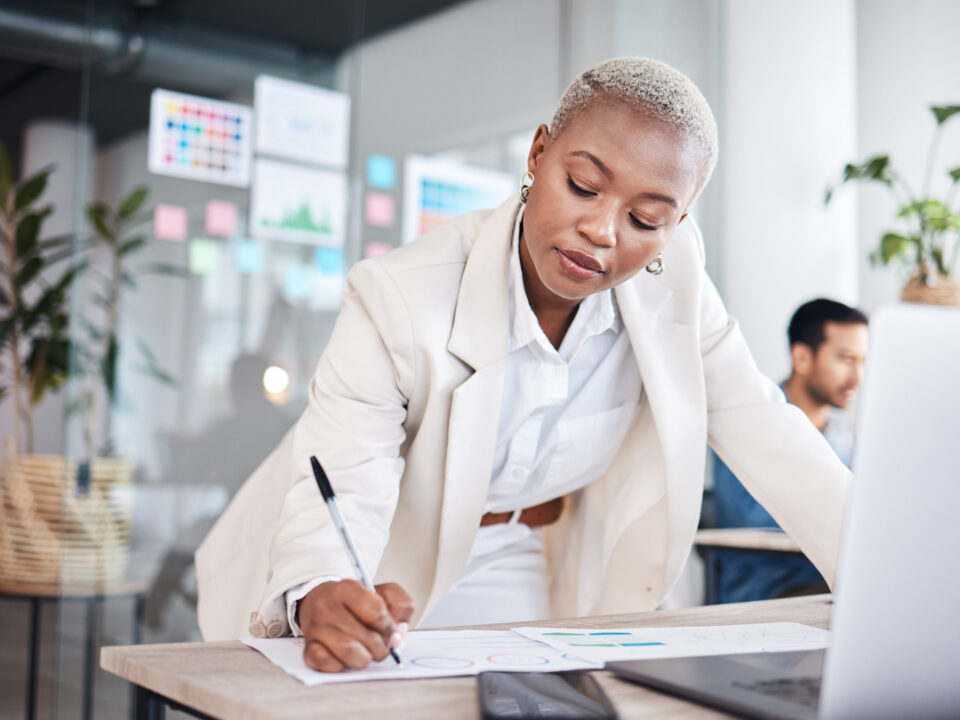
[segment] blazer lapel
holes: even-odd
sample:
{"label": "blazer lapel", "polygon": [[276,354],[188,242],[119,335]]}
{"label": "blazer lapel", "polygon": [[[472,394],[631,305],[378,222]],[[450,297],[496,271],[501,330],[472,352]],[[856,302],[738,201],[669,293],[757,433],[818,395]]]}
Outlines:
{"label": "blazer lapel", "polygon": [[690,437],[706,437],[706,415],[704,406],[704,385],[696,326],[675,323],[663,312],[674,293],[664,277],[642,273],[636,279],[615,289],[617,300],[641,375],[644,389],[656,429],[662,456],[668,503],[667,572],[679,571],[690,545],[681,538],[672,536],[675,531],[689,528],[696,529],[700,505],[698,498],[702,490],[704,454],[690,452]]}
{"label": "blazer lapel", "polygon": [[424,610],[426,616],[461,573],[476,535],[488,491],[498,429],[505,364],[509,348],[509,266],[512,232],[520,204],[515,198],[503,203],[484,223],[466,260],[448,347],[449,352],[474,370],[473,374],[453,392],[448,429],[437,566],[433,588]]}

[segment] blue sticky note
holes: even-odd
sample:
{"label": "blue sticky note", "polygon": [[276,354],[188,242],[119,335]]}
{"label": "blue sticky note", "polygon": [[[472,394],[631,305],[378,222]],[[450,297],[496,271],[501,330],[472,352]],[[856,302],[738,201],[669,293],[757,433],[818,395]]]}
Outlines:
{"label": "blue sticky note", "polygon": [[320,273],[329,274],[340,274],[343,272],[344,262],[343,253],[340,249],[324,247],[317,247],[315,251],[315,266]]}
{"label": "blue sticky note", "polygon": [[286,268],[284,272],[283,291],[285,298],[292,301],[304,299],[308,297],[310,293],[311,281],[311,275],[309,267],[301,265],[291,265]]}
{"label": "blue sticky note", "polygon": [[370,155],[367,159],[367,184],[371,187],[381,189],[393,189],[396,183],[396,161],[391,157],[383,155]]}
{"label": "blue sticky note", "polygon": [[235,266],[237,271],[242,274],[258,274],[262,272],[264,261],[264,252],[263,245],[259,242],[247,239],[242,239],[237,242],[234,249]]}

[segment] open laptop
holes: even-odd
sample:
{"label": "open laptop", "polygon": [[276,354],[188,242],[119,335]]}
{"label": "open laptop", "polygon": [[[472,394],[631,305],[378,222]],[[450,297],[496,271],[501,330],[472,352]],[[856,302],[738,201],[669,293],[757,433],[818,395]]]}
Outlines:
{"label": "open laptop", "polygon": [[749,718],[910,720],[960,718],[960,532],[956,529],[960,521],[960,310],[897,303],[880,309],[871,320],[870,347],[861,402],[853,495],[846,517],[832,621],[832,646],[829,650],[632,661],[609,663],[607,669],[624,678]]}

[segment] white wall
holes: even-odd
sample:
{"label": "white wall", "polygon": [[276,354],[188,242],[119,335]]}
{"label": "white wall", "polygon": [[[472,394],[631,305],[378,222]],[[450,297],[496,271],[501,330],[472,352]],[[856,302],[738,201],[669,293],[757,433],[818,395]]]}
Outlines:
{"label": "white wall", "polygon": [[[935,124],[929,104],[960,104],[960,41],[956,38],[960,24],[960,4],[952,0],[912,0],[908,4],[898,0],[861,0],[857,5],[857,22],[859,81],[857,91],[859,109],[857,161],[878,153],[889,153],[896,167],[919,194],[930,140]],[[896,227],[893,215],[896,205],[883,187],[862,186],[859,190],[847,189],[858,196],[860,230],[858,256],[860,268],[863,306],[870,311],[882,302],[896,299],[905,276],[894,269],[869,266],[866,258],[877,245],[883,232]],[[946,127],[942,138],[936,172],[940,174],[932,189],[942,197],[949,182],[944,170],[960,165],[960,119],[954,118]]]}
{"label": "white wall", "polygon": [[825,211],[822,200],[826,180],[855,151],[855,24],[853,0],[810,0],[801,4],[784,0],[738,0],[722,4],[722,79],[721,166],[719,174],[723,198],[723,294],[731,313],[737,316],[762,371],[778,379],[789,370],[785,331],[790,315],[799,303],[822,294],[851,304],[858,296],[855,210],[852,199],[841,197]]}

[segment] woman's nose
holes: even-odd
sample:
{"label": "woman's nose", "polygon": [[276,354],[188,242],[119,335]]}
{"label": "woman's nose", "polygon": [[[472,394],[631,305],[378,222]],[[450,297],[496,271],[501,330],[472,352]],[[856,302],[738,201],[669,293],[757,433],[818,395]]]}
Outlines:
{"label": "woman's nose", "polygon": [[603,247],[615,247],[617,243],[616,211],[613,203],[603,203],[597,202],[595,207],[581,219],[578,229],[581,235],[592,244]]}

